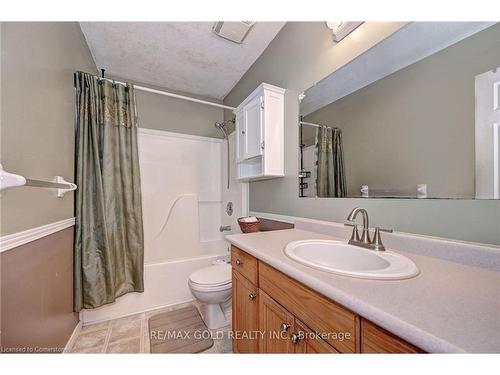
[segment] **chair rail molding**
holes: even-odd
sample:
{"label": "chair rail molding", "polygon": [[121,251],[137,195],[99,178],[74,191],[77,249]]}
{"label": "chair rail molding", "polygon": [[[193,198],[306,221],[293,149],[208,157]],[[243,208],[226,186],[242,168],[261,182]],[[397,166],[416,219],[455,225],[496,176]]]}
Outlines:
{"label": "chair rail molding", "polygon": [[59,221],[19,232],[3,236],[0,237],[0,253],[10,250],[14,248],[28,243],[54,233],[75,225],[75,217],[70,218]]}

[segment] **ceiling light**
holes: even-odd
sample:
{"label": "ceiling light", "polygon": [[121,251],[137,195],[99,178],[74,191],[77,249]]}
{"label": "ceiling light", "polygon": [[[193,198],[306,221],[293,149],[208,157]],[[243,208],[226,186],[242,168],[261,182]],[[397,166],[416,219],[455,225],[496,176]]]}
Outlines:
{"label": "ceiling light", "polygon": [[339,42],[358,27],[364,22],[356,22],[336,21],[326,22],[328,27],[328,28],[332,29],[333,36],[334,42]]}

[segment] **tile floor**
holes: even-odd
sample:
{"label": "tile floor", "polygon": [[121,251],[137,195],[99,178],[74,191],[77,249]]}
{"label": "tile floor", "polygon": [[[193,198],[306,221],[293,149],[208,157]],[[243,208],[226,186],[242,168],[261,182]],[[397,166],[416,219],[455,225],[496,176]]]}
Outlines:
{"label": "tile floor", "polygon": [[[148,320],[152,315],[185,307],[193,303],[188,303],[150,311],[83,327],[76,337],[68,351],[70,353],[130,353],[139,354],[150,353],[150,347],[148,325]],[[214,345],[202,353],[232,353],[231,341],[227,333],[232,327],[228,326],[217,330],[225,333],[213,337],[222,337],[218,339],[214,338]]]}

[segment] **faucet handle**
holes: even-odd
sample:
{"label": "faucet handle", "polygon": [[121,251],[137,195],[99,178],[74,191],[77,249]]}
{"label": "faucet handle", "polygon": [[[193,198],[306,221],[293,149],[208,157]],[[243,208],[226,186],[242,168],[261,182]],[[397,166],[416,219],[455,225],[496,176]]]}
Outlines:
{"label": "faucet handle", "polygon": [[372,243],[374,250],[381,251],[385,251],[385,247],[382,242],[381,235],[380,237],[380,232],[386,232],[391,233],[394,231],[391,229],[384,229],[379,227],[375,227],[375,230],[373,238]]}
{"label": "faucet handle", "polygon": [[393,233],[393,229],[386,229],[378,227],[376,227],[376,229],[378,228],[380,232],[382,232]]}
{"label": "faucet handle", "polygon": [[344,223],[344,226],[348,226],[353,227],[353,229],[350,240],[348,241],[360,241],[360,239],[358,231],[358,226],[356,223],[350,222],[346,222],[348,223]]}

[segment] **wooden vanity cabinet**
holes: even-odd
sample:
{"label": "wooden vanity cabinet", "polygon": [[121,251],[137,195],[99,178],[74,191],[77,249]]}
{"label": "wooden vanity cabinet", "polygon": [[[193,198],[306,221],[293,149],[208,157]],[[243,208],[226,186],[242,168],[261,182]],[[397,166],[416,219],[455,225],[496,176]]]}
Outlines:
{"label": "wooden vanity cabinet", "polygon": [[232,342],[233,348],[233,352],[238,353],[259,353],[259,340],[257,336],[259,329],[259,321],[258,288],[237,271],[233,269],[232,274],[232,329],[234,334]]}
{"label": "wooden vanity cabinet", "polygon": [[359,352],[359,316],[332,301],[295,280],[269,266],[263,262],[259,262],[259,287],[298,319],[319,334],[325,335],[325,341],[332,346],[338,351],[344,353],[354,353]]}
{"label": "wooden vanity cabinet", "polygon": [[320,337],[303,323],[296,319],[295,322],[294,331],[292,334],[298,335],[298,341],[295,345],[294,353],[311,354],[338,354],[339,352]]}
{"label": "wooden vanity cabinet", "polygon": [[338,304],[236,247],[232,246],[231,262],[233,266],[233,309],[232,313],[233,331],[233,352],[238,353],[376,353],[423,353],[420,349],[412,345]]}
{"label": "wooden vanity cabinet", "polygon": [[362,323],[361,353],[390,353],[395,354],[425,353],[420,349],[418,348],[365,319],[362,319]]}
{"label": "wooden vanity cabinet", "polygon": [[259,289],[259,329],[263,334],[260,338],[260,343],[259,348],[261,353],[294,353],[294,345],[290,336],[295,329],[295,320],[293,315],[276,302],[263,291]]}
{"label": "wooden vanity cabinet", "polygon": [[249,281],[255,285],[259,284],[258,283],[258,260],[252,256],[236,247],[232,245],[231,250],[231,262],[232,268],[244,277]]}
{"label": "wooden vanity cabinet", "polygon": [[338,353],[334,348],[323,340],[302,322],[292,315],[292,314],[261,290],[259,290],[259,329],[263,334],[260,338],[259,348],[261,353],[303,353],[307,354],[320,353]]}

